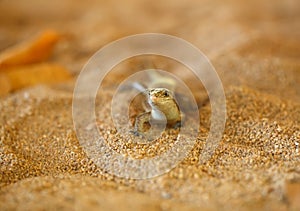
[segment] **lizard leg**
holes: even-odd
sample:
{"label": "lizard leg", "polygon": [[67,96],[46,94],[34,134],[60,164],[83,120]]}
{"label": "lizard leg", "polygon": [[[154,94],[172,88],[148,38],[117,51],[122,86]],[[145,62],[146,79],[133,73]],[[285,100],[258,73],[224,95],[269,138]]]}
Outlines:
{"label": "lizard leg", "polygon": [[176,122],[173,127],[175,129],[182,127],[184,122],[185,115],[182,113],[180,115],[180,121]]}
{"label": "lizard leg", "polygon": [[182,122],[180,121],[178,122],[176,122],[173,127],[175,129],[177,129],[181,127],[182,126]]}
{"label": "lizard leg", "polygon": [[140,135],[140,133],[144,133],[146,130],[150,128],[150,122],[149,124],[151,117],[151,112],[147,112],[143,113],[137,116],[136,119],[134,129],[134,134],[136,135]]}

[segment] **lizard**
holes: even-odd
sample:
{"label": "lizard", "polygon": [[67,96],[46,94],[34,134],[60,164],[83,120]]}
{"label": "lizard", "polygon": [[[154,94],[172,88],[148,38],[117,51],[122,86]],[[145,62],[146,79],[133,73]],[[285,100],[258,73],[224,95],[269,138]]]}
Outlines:
{"label": "lizard", "polygon": [[[181,126],[181,123],[183,114],[181,113],[174,96],[174,92],[169,89],[165,88],[148,88],[144,87],[141,83],[135,82],[131,85],[138,90],[146,97],[146,102],[143,106],[146,111],[136,116],[134,125],[134,129],[133,133],[136,135],[143,135],[146,131],[149,126],[150,121],[153,120],[159,123],[166,123],[166,126],[176,128]],[[150,84],[150,87],[157,86],[157,83],[161,84],[163,82],[170,86],[171,84],[171,89],[175,84],[175,80],[159,75],[154,75],[157,73],[153,72],[148,76],[152,78],[152,84]],[[153,77],[155,77],[156,80],[153,80]]]}
{"label": "lizard", "polygon": [[165,88],[152,88],[148,89],[145,89],[143,93],[146,97],[148,103],[152,111],[147,111],[139,115],[135,118],[134,131],[135,136],[145,132],[146,128],[145,124],[150,123],[151,118],[156,121],[160,122],[164,122],[166,119],[167,126],[176,128],[181,126],[181,122],[182,116],[173,94],[171,91]]}

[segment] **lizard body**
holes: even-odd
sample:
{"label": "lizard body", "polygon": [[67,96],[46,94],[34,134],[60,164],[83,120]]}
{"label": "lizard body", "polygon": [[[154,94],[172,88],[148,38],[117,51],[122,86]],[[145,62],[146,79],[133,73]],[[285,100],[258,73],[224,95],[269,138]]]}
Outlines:
{"label": "lizard body", "polygon": [[177,104],[174,97],[173,93],[169,90],[165,88],[152,88],[150,89],[145,89],[143,92],[147,99],[147,101],[151,108],[151,111],[145,112],[137,116],[135,122],[134,130],[135,134],[139,134],[145,132],[147,128],[147,124],[148,124],[152,118],[157,121],[162,121],[166,120],[167,126],[172,127],[178,127],[181,122],[181,113]]}

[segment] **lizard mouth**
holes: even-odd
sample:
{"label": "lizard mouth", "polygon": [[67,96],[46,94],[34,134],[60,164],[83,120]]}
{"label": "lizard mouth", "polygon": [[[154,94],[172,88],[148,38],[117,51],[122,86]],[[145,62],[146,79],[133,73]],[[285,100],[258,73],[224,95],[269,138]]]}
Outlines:
{"label": "lizard mouth", "polygon": [[150,100],[153,104],[154,103],[158,100],[158,98],[154,96],[150,96]]}
{"label": "lizard mouth", "polygon": [[150,106],[154,107],[152,106],[157,106],[157,97],[155,97],[151,96],[148,101],[148,102],[150,105]]}
{"label": "lizard mouth", "polygon": [[149,102],[150,105],[157,106],[162,106],[167,105],[171,103],[169,98],[163,98],[152,96],[151,95]]}

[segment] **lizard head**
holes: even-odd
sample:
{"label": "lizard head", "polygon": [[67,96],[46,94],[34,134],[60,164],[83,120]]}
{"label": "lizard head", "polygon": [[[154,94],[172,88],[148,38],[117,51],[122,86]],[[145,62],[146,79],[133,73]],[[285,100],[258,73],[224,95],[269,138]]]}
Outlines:
{"label": "lizard head", "polygon": [[151,88],[153,89],[149,89],[148,96],[148,101],[150,105],[156,106],[158,107],[168,105],[171,103],[174,103],[174,98],[173,93],[169,90],[165,88]]}

